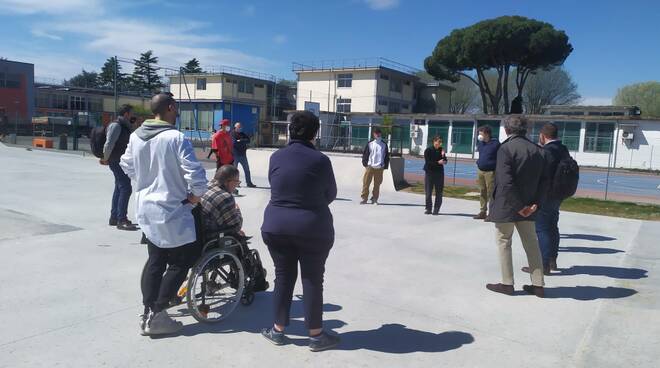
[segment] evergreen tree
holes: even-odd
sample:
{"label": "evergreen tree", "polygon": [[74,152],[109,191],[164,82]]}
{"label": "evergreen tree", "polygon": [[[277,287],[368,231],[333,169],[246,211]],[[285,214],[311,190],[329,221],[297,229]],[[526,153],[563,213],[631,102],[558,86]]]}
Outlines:
{"label": "evergreen tree", "polygon": [[134,70],[131,79],[133,86],[140,92],[154,93],[160,90],[164,86],[157,72],[159,68],[157,66],[158,58],[152,55],[154,51],[150,50],[141,54],[139,59],[134,60],[135,64]]}
{"label": "evergreen tree", "polygon": [[118,90],[122,90],[122,88],[126,87],[126,75],[121,72],[122,67],[118,62],[115,57],[111,57],[106,60],[103,66],[99,75],[99,83],[101,87],[106,88],[114,88],[115,68],[115,63],[117,70],[117,82]]}
{"label": "evergreen tree", "polygon": [[87,88],[99,88],[99,76],[97,72],[88,72],[83,69],[82,72],[68,80],[64,80],[64,85],[67,86]]}
{"label": "evergreen tree", "polygon": [[182,70],[183,73],[188,73],[192,74],[203,73],[203,71],[201,67],[200,66],[199,61],[195,58],[193,58],[186,63]]}

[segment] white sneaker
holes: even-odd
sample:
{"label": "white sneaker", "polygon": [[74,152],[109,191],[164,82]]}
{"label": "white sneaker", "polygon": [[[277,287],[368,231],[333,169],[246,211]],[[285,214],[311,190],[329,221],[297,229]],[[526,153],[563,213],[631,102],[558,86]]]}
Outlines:
{"label": "white sneaker", "polygon": [[175,321],[168,315],[166,311],[162,311],[157,313],[151,313],[147,322],[144,330],[146,335],[154,335],[169,334],[173,334],[179,331],[183,328],[182,322]]}
{"label": "white sneaker", "polygon": [[139,317],[139,323],[140,331],[140,335],[145,336],[147,336],[147,334],[145,330],[148,319],[148,314],[140,314]]}

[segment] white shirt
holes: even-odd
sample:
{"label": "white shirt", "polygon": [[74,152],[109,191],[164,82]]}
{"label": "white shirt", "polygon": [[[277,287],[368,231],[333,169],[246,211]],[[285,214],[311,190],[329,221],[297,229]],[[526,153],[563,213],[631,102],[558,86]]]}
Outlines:
{"label": "white shirt", "polygon": [[192,204],[182,204],[189,192],[196,196],[202,196],[207,190],[206,171],[197,160],[191,143],[175,128],[160,133],[146,141],[136,135],[137,131],[131,134],[127,150],[121,158],[120,164],[125,173],[135,181],[136,218],[141,229],[149,240],[160,248],[173,248],[196,241],[194,219],[191,212]]}
{"label": "white shirt", "polygon": [[385,145],[382,141],[374,140],[369,143],[369,148],[370,152],[369,155],[368,166],[375,168],[383,168],[384,166]]}

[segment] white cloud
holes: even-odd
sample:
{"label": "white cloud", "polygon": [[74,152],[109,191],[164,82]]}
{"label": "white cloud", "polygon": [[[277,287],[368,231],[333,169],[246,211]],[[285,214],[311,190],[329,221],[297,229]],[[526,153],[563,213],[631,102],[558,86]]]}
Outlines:
{"label": "white cloud", "polygon": [[31,29],[31,34],[36,37],[47,38],[51,40],[61,41],[62,37],[59,36],[54,34],[48,33],[40,29]]}
{"label": "white cloud", "polygon": [[400,2],[399,0],[364,0],[371,9],[378,10],[385,10],[392,9],[398,6]]}
{"label": "white cloud", "polygon": [[248,16],[254,16],[256,13],[256,7],[253,5],[247,5],[244,9],[244,14]]}
{"label": "white cloud", "polygon": [[611,97],[597,97],[594,96],[590,97],[584,97],[579,104],[579,105],[588,106],[605,106],[612,105],[613,98]]}
{"label": "white cloud", "polygon": [[13,13],[28,15],[44,13],[54,15],[77,14],[99,14],[104,12],[102,0],[0,0],[0,9]]}
{"label": "white cloud", "polygon": [[286,35],[278,34],[273,37],[273,42],[275,42],[277,44],[283,44],[287,42],[287,39]]}

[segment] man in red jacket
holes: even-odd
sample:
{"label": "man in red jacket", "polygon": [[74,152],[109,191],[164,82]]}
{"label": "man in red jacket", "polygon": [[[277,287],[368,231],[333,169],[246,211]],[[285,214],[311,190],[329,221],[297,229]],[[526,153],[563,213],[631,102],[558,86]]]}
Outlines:
{"label": "man in red jacket", "polygon": [[213,143],[217,150],[216,156],[217,160],[217,169],[224,165],[232,165],[234,161],[233,152],[233,144],[230,132],[230,121],[227,119],[222,119],[220,130],[214,135],[213,139]]}

